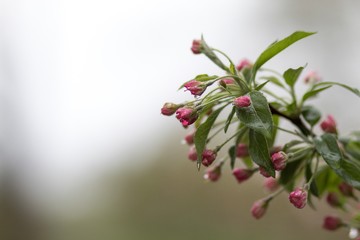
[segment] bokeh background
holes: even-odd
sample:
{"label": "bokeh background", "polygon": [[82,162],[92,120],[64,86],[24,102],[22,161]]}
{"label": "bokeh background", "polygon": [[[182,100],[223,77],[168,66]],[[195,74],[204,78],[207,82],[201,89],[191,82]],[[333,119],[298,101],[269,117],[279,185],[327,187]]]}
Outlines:
{"label": "bokeh background", "polygon": [[[273,41],[284,37],[297,30],[314,31],[319,33],[294,45],[265,65],[281,72],[288,68],[307,65],[306,71],[315,70],[327,81],[337,81],[360,88],[358,66],[360,59],[360,2],[356,0],[275,0],[271,1],[249,0],[197,1],[127,0],[0,0],[0,239],[48,240],[115,239],[127,240],[160,239],[345,239],[347,235],[346,229],[332,234],[321,229],[323,215],[337,212],[319,203],[316,212],[309,208],[298,210],[289,205],[285,193],[274,201],[263,220],[254,220],[249,212],[252,202],[266,195],[261,186],[263,180],[257,175],[245,184],[238,185],[226,169],[220,182],[214,184],[205,182],[193,163],[187,160],[187,146],[180,144],[186,132],[175,119],[161,116],[160,109],[165,101],[180,102],[191,99],[188,92],[176,91],[179,85],[200,73],[223,74],[203,56],[194,56],[190,51],[191,41],[203,34],[209,44],[224,51],[236,62],[245,57],[254,61],[260,52]],[[325,114],[333,114],[343,135],[359,128],[359,99],[342,89],[334,87],[313,101]],[[280,141],[287,141],[286,136],[280,136]]]}

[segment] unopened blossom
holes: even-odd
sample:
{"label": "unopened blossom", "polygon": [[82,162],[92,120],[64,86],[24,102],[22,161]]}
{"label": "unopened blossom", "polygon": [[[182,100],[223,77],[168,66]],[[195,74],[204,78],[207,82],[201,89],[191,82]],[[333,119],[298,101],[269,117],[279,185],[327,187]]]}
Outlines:
{"label": "unopened blossom", "polygon": [[194,139],[195,131],[193,131],[187,134],[186,135],[184,138],[185,143],[189,144],[187,145],[192,145],[194,143]]}
{"label": "unopened blossom", "polygon": [[220,178],[221,174],[221,165],[218,165],[214,167],[207,170],[204,176],[204,179],[214,182],[218,180]]}
{"label": "unopened blossom", "polygon": [[248,145],[243,143],[239,143],[236,147],[236,155],[237,157],[242,158],[249,156],[248,147]]}
{"label": "unopened blossom", "polygon": [[207,86],[207,85],[199,81],[195,80],[190,80],[184,84],[184,86],[187,90],[191,92],[191,94],[195,96],[199,96],[206,90]]}
{"label": "unopened blossom", "polygon": [[337,207],[341,207],[342,206],[342,202],[339,195],[337,193],[333,192],[329,192],[326,197],[326,202],[331,206],[335,208]]}
{"label": "unopened blossom", "polygon": [[211,165],[214,160],[216,159],[217,153],[214,151],[210,149],[207,149],[203,151],[202,156],[202,164],[207,167]]}
{"label": "unopened blossom", "polygon": [[198,156],[197,157],[197,152],[195,146],[191,146],[189,149],[188,154],[188,159],[190,159],[192,161],[196,161]]}
{"label": "unopened blossom", "polygon": [[332,231],[336,230],[342,226],[342,221],[339,217],[331,216],[327,216],[324,218],[323,227],[324,229]]}
{"label": "unopened blossom", "polygon": [[328,115],[326,119],[325,120],[321,122],[320,126],[323,131],[327,133],[335,133],[336,135],[337,131],[336,124],[335,120],[332,115]]}
{"label": "unopened blossom", "polygon": [[235,80],[232,78],[225,78],[219,81],[221,82],[218,84],[223,85],[235,84]]}
{"label": "unopened blossom", "polygon": [[234,169],[232,173],[233,173],[234,176],[238,182],[239,183],[243,182],[250,178],[252,176],[253,172],[253,170],[240,168],[235,168],[237,169]]}
{"label": "unopened blossom", "polygon": [[272,192],[276,190],[279,186],[279,184],[277,180],[275,178],[269,177],[270,178],[265,178],[264,181],[264,185],[263,183],[264,188],[270,192]]}
{"label": "unopened blossom", "polygon": [[201,40],[193,40],[191,50],[194,54],[200,54],[202,52],[201,49],[202,48],[201,44]]}
{"label": "unopened blossom", "polygon": [[288,157],[284,152],[280,151],[281,152],[277,152],[273,154],[272,153],[271,160],[272,162],[275,170],[279,171],[283,170],[286,166],[287,161]]}
{"label": "unopened blossom", "polygon": [[308,195],[306,190],[302,188],[298,188],[289,194],[289,199],[292,204],[297,208],[301,209],[305,207],[307,202],[307,195]]}
{"label": "unopened blossom", "polygon": [[240,71],[246,68],[250,68],[252,67],[252,63],[247,59],[242,59],[236,67],[238,71]]}
{"label": "unopened blossom", "polygon": [[265,215],[267,209],[268,203],[267,201],[261,199],[261,200],[256,201],[252,206],[251,209],[251,213],[254,218],[259,219]]}
{"label": "unopened blossom", "polygon": [[309,71],[304,78],[304,82],[307,84],[313,84],[321,81],[321,77],[319,76],[317,72],[313,71]]}
{"label": "unopened blossom", "polygon": [[266,171],[264,167],[260,166],[259,169],[259,173],[266,178],[268,178],[272,176]]}
{"label": "unopened blossom", "polygon": [[179,108],[176,112],[176,118],[181,122],[184,127],[186,127],[190,125],[196,121],[198,117],[198,116],[197,112],[193,109],[192,108],[188,108],[184,107],[185,108]]}
{"label": "unopened blossom", "polygon": [[233,102],[234,106],[239,107],[237,108],[242,108],[249,107],[251,104],[251,100],[249,96],[245,95],[246,96],[242,96],[235,98]]}
{"label": "unopened blossom", "polygon": [[353,189],[353,187],[345,182],[343,182],[339,184],[338,188],[342,194],[346,197],[352,197],[357,200],[357,198],[354,194]]}
{"label": "unopened blossom", "polygon": [[173,115],[180,106],[181,105],[179,105],[172,103],[168,102],[166,103],[165,103],[161,109],[161,114],[168,116],[169,116]]}

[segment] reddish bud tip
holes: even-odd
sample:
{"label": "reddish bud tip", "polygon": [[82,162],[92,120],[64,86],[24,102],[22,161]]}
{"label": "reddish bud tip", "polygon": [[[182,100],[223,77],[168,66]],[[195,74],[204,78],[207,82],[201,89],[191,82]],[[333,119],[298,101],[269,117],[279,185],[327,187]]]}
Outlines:
{"label": "reddish bud tip", "polygon": [[188,159],[190,159],[192,161],[196,161],[197,159],[197,154],[195,146],[191,146],[189,149],[188,154]]}
{"label": "reddish bud tip", "polygon": [[207,86],[207,85],[199,81],[195,80],[190,80],[190,81],[185,83],[184,86],[187,90],[191,92],[191,94],[195,96],[199,96],[206,90]]}
{"label": "reddish bud tip", "polygon": [[179,105],[172,103],[166,102],[168,103],[165,103],[161,109],[161,114],[168,116],[169,116],[173,115],[180,106],[181,105]]}
{"label": "reddish bud tip", "polygon": [[297,208],[301,209],[305,207],[307,202],[307,191],[302,188],[298,188],[289,194],[289,199],[292,204]]}
{"label": "reddish bud tip", "polygon": [[313,71],[309,71],[311,72],[308,72],[304,79],[304,82],[307,84],[313,84],[321,81],[321,77],[319,76],[317,72]]}
{"label": "reddish bud tip", "polygon": [[239,183],[240,183],[247,180],[248,179],[252,176],[253,172],[252,170],[246,169],[237,168],[233,170],[233,174],[237,180],[238,182]]}
{"label": "reddish bud tip", "polygon": [[270,192],[272,192],[276,190],[279,186],[279,184],[277,180],[273,178],[266,178],[264,181],[264,188]]}
{"label": "reddish bud tip", "polygon": [[267,209],[268,203],[266,201],[262,200],[258,200],[252,205],[251,209],[251,213],[254,218],[259,219],[265,214]]}
{"label": "reddish bud tip", "polygon": [[247,145],[243,143],[239,143],[236,148],[236,156],[240,158],[247,157],[249,155],[248,151],[248,147]]}
{"label": "reddish bud tip", "polygon": [[264,167],[260,166],[259,169],[259,173],[266,178],[268,178],[272,176],[266,171]]}
{"label": "reddish bud tip", "polygon": [[272,162],[275,170],[279,171],[283,170],[286,166],[287,161],[288,157],[284,152],[280,151],[281,152],[277,152],[273,154],[272,153],[271,160]]}
{"label": "reddish bud tip", "polygon": [[184,137],[184,141],[189,145],[192,145],[194,143],[194,139],[195,131],[193,131],[189,133]]}
{"label": "reddish bud tip", "polygon": [[247,59],[242,59],[236,67],[238,71],[240,71],[247,68],[251,68],[252,67],[252,63]]}
{"label": "reddish bud tip", "polygon": [[197,120],[198,116],[197,112],[194,109],[190,108],[179,108],[176,112],[176,118],[181,122],[184,127],[188,127],[187,126],[192,124],[193,123]]}
{"label": "reddish bud tip", "polygon": [[246,96],[241,96],[237,98],[235,98],[233,103],[236,107],[240,108],[249,107],[251,104],[251,100],[249,96],[245,95]]}
{"label": "reddish bud tip", "polygon": [[342,205],[341,199],[340,198],[338,194],[334,192],[329,192],[327,195],[326,200],[329,205],[335,208],[337,207],[341,207]]}
{"label": "reddish bud tip", "polygon": [[221,174],[221,166],[219,165],[215,167],[207,170],[204,176],[204,179],[214,182],[218,180],[220,178]]}
{"label": "reddish bud tip", "polygon": [[226,86],[231,84],[235,84],[235,80],[232,78],[225,78],[221,80],[220,79],[219,85],[224,86],[222,87],[226,87]]}
{"label": "reddish bud tip", "polygon": [[353,187],[345,182],[343,182],[339,184],[338,188],[343,195],[347,197],[353,197],[354,195],[353,191]]}
{"label": "reddish bud tip", "polygon": [[336,124],[335,120],[332,115],[328,115],[326,119],[325,120],[321,122],[320,126],[323,131],[327,133],[337,133]]}
{"label": "reddish bud tip", "polygon": [[191,50],[194,54],[200,54],[202,52],[201,49],[201,40],[193,40]]}
{"label": "reddish bud tip", "polygon": [[216,159],[217,153],[212,150],[208,149],[207,149],[203,151],[202,156],[202,164],[207,167],[211,165],[214,160]]}
{"label": "reddish bud tip", "polygon": [[340,218],[333,216],[327,216],[324,218],[323,227],[324,229],[332,231],[336,230],[342,226],[342,220]]}

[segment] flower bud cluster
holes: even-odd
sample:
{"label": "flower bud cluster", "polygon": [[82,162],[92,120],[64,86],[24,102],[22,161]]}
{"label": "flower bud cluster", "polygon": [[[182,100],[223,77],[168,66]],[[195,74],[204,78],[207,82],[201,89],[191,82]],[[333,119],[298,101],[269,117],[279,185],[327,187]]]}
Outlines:
{"label": "flower bud cluster", "polygon": [[[338,171],[338,165],[347,164],[357,160],[358,155],[357,149],[349,149],[347,143],[351,140],[338,138],[338,130],[336,120],[331,114],[322,119],[321,112],[304,102],[327,88],[331,82],[321,82],[320,76],[314,71],[308,72],[303,79],[303,83],[308,84],[310,90],[298,101],[295,93],[294,84],[303,68],[295,69],[289,69],[282,74],[277,74],[263,79],[269,80],[257,82],[256,73],[259,70],[272,73],[276,72],[262,67],[263,61],[253,63],[247,59],[243,59],[235,66],[228,56],[216,49],[209,47],[203,39],[192,41],[191,50],[193,54],[202,54],[207,57],[225,72],[224,76],[210,76],[206,74],[198,75],[193,79],[184,83],[181,88],[190,93],[193,97],[191,101],[178,104],[166,102],[161,109],[161,114],[167,116],[174,115],[184,128],[194,125],[195,130],[188,132],[182,141],[189,146],[188,155],[189,160],[197,163],[198,169],[205,166],[204,179],[210,182],[217,182],[222,176],[222,168],[225,162],[229,161],[234,181],[241,185],[255,175],[260,175],[264,177],[262,187],[267,196],[254,202],[250,209],[251,215],[257,220],[264,216],[271,201],[285,191],[289,191],[288,200],[295,208],[302,209],[311,202],[312,196],[323,197],[328,205],[339,210],[348,210],[348,200],[359,201],[353,187],[349,183],[360,187],[360,181],[351,167],[343,172]],[[360,216],[354,226],[335,216],[329,215],[324,218],[322,227],[327,230],[333,231],[343,227],[357,228],[360,224]],[[275,144],[276,131],[288,133],[296,138],[281,146]],[[283,98],[268,88],[268,83],[282,87],[291,99]],[[281,128],[277,119],[288,119],[298,130]],[[225,145],[229,146],[221,160],[216,159]],[[213,140],[221,134],[226,135],[225,139],[220,143]],[[230,65],[224,64],[217,54],[221,55],[230,61]],[[219,120],[227,107],[231,107],[226,118]],[[351,172],[350,178],[341,176],[347,171]],[[352,144],[349,148],[357,148],[357,142]],[[321,128],[320,135],[315,132],[316,128]],[[275,99],[272,103],[268,101],[268,97]],[[214,142],[218,144],[213,148],[209,148]],[[356,152],[355,158],[351,151]]]}

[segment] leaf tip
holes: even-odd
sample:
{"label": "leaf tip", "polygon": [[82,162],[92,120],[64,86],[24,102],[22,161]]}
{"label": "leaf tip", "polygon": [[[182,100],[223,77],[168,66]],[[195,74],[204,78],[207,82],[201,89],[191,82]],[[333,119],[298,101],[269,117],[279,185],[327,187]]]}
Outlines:
{"label": "leaf tip", "polygon": [[201,164],[198,160],[197,165],[197,170],[200,171]]}

